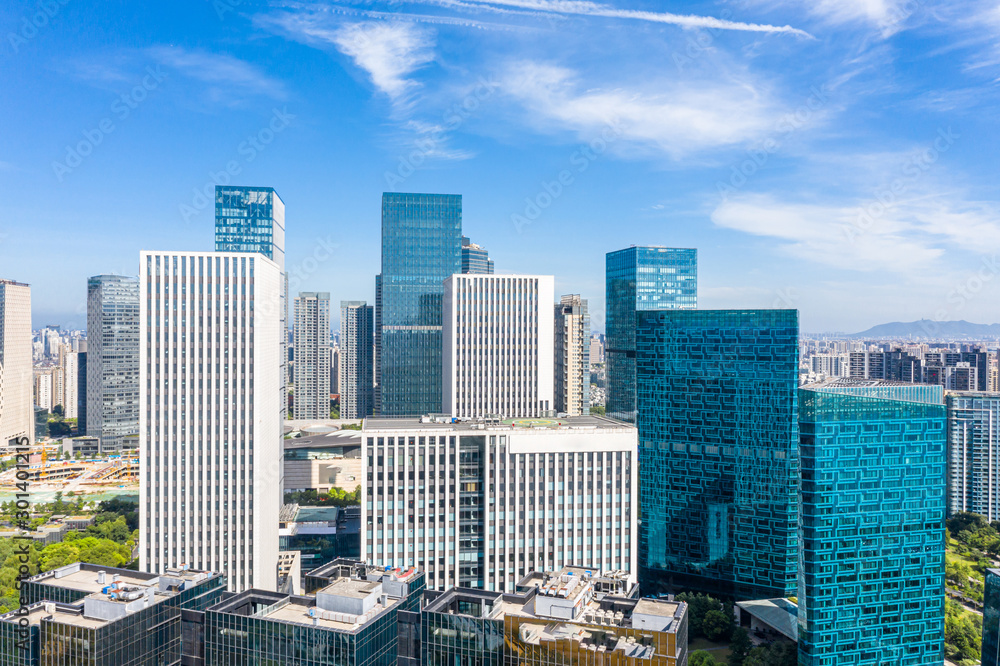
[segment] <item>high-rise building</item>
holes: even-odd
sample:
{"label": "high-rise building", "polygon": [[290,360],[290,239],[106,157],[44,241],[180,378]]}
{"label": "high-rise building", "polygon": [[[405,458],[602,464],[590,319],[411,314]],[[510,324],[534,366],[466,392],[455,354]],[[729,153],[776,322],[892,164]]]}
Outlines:
{"label": "high-rise building", "polygon": [[378,381],[380,390],[379,413],[385,416],[418,416],[442,411],[442,316],[443,280],[454,274],[461,273],[462,195],[384,193],[382,203],[382,266],[376,284],[376,318]]}
{"label": "high-rise building", "polygon": [[79,353],[70,351],[67,347],[62,354],[61,364],[63,379],[62,392],[60,404],[64,407],[64,415],[66,419],[78,419],[78,413]]}
{"label": "high-rise building", "polygon": [[1000,666],[1000,569],[990,568],[985,573],[983,604],[982,643],[981,652],[981,666]]}
{"label": "high-rise building", "polygon": [[277,572],[282,438],[281,362],[282,336],[278,303],[284,284],[277,264],[259,254],[143,251],[140,256],[141,276],[140,368],[141,376],[140,442],[142,458],[140,482],[140,569],[156,572],[187,565],[225,573],[233,592],[250,588],[275,589]]}
{"label": "high-rise building", "polygon": [[[289,306],[288,276],[285,266],[285,205],[275,189],[268,187],[230,186],[216,186],[215,250],[219,252],[259,253],[276,263],[282,274],[282,288],[277,302],[262,304],[271,313],[276,313],[280,318],[281,340],[280,371],[281,381],[277,390],[280,394],[282,422],[286,417],[288,406],[288,388],[291,381],[290,358],[290,335],[288,330]],[[274,463],[279,470],[283,470],[281,459],[282,452],[279,448],[279,457]],[[283,493],[284,483],[283,473],[277,484]]]}
{"label": "high-rise building", "polygon": [[56,403],[53,401],[55,390],[54,385],[56,381],[55,375],[58,369],[49,367],[34,370],[34,406],[40,408],[47,412],[51,412]]}
{"label": "high-rise building", "polygon": [[86,339],[82,339],[77,343],[78,357],[77,388],[77,431],[85,435],[87,431],[87,370],[87,364],[88,348]]}
{"label": "high-rise building", "polygon": [[597,334],[593,334],[590,339],[589,346],[589,361],[591,366],[598,364],[603,364],[605,361],[605,353],[603,336]]}
{"label": "high-rise building", "polygon": [[555,310],[555,408],[557,412],[575,415],[588,414],[590,405],[590,323],[587,300],[577,295],[564,295]]}
{"label": "high-rise building", "polygon": [[640,535],[640,578],[645,590],[687,588],[742,599],[792,597],[796,591],[797,557],[798,430],[797,423],[798,314],[795,310],[711,311],[638,311],[636,318],[636,364],[642,520]]}
{"label": "high-rise building", "polygon": [[486,248],[471,242],[468,237],[463,236],[461,240],[462,242],[462,261],[461,272],[464,274],[494,274],[494,262],[489,257]]}
{"label": "high-rise building", "polygon": [[636,312],[643,311],[693,309],[697,308],[697,250],[656,247],[633,247],[609,253],[606,257],[606,329],[605,350],[607,369],[607,415],[635,424],[637,407],[635,358],[636,354]]}
{"label": "high-rise building", "polygon": [[801,479],[799,545],[799,664],[806,666],[833,664],[941,664],[943,655],[945,580],[945,407],[941,405],[825,392],[803,389],[799,398]]}
{"label": "high-rise building", "polygon": [[295,300],[294,312],[295,358],[294,389],[294,418],[299,419],[328,419],[330,415],[330,295],[326,292],[301,292]]}
{"label": "high-rise building", "polygon": [[636,428],[601,416],[583,416],[543,422],[536,427],[530,422],[474,421],[451,423],[451,418],[367,419],[363,431],[362,458],[364,466],[361,505],[361,557],[377,566],[416,567],[427,572],[427,588],[440,590],[458,586],[513,592],[516,582],[532,570],[553,570],[570,565],[594,567],[596,571],[625,571],[627,579],[635,583],[638,467],[636,463]]}
{"label": "high-rise building", "polygon": [[519,418],[544,416],[554,409],[553,378],[554,325],[553,321],[554,277],[548,276],[499,275],[453,275],[445,280],[444,305],[443,362],[441,372],[443,391],[442,405],[444,412],[456,417],[482,417]]}
{"label": "high-rise building", "polygon": [[87,435],[101,438],[103,450],[114,451],[120,449],[126,436],[135,435],[139,430],[140,364],[139,360],[140,338],[139,282],[138,278],[112,275],[100,275],[88,279]]}
{"label": "high-rise building", "polygon": [[33,363],[30,289],[28,285],[0,278],[0,448],[10,446],[12,440],[27,436],[30,444],[34,443]]}
{"label": "high-rise building", "polygon": [[947,399],[948,433],[948,515],[960,512],[971,512],[985,516],[990,522],[1000,520],[1000,394],[990,393],[967,392],[948,394]]}
{"label": "high-rise building", "polygon": [[374,309],[363,301],[342,301],[340,318],[341,322],[340,347],[338,362],[340,398],[340,418],[351,419],[364,418],[372,414],[374,407],[373,384],[374,364],[373,353],[374,349],[373,334]]}

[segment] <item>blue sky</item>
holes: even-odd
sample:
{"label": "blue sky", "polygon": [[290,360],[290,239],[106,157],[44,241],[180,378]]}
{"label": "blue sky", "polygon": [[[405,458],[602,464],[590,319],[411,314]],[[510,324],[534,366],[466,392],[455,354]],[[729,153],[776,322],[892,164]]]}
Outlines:
{"label": "blue sky", "polygon": [[1000,59],[1000,3],[902,0],[740,0],[713,2],[538,0],[418,0],[410,2],[257,2],[235,0],[159,3],[48,0],[0,7],[0,193],[0,276],[32,283],[35,324],[83,325],[87,276],[101,273],[137,274],[139,249],[211,249],[214,182],[274,186],[286,203],[287,263],[295,289],[330,291],[334,300],[373,299],[373,277],[379,266],[381,192],[388,191],[463,193],[465,233],[488,248],[499,272],[555,274],[558,293],[581,293],[590,300],[595,329],[603,329],[604,253],[635,243],[699,248],[701,308],[798,307],[805,331],[856,331],[887,321],[932,318],[996,323],[1000,248],[997,115]]}

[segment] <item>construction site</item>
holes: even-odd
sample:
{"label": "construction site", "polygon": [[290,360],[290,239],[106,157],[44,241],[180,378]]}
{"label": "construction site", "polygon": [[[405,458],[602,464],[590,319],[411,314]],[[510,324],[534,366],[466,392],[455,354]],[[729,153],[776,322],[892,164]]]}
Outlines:
{"label": "construction site", "polygon": [[[50,447],[39,447],[31,452],[27,469],[14,467],[0,473],[0,502],[9,501],[20,491],[17,484],[28,483],[28,495],[33,503],[49,501],[58,493],[62,493],[63,497],[81,496],[87,501],[101,501],[118,495],[138,493],[139,483],[139,454],[135,451],[126,451],[120,455],[101,458],[66,460],[61,457],[58,450],[54,450]],[[18,479],[18,471],[23,472]],[[24,471],[28,476],[24,478]]]}

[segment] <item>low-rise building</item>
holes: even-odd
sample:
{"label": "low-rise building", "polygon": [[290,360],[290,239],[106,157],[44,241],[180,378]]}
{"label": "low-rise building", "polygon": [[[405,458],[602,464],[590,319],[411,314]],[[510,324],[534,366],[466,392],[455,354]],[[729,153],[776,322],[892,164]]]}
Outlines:
{"label": "low-rise building", "polygon": [[309,654],[309,663],[354,666],[395,664],[398,649],[397,613],[418,604],[423,591],[423,574],[412,570],[385,571],[356,561],[338,560],[319,572],[310,572],[307,581],[319,586],[309,595],[301,596],[251,589],[228,599],[208,610],[205,625],[205,651],[207,664],[302,663],[302,655]]}
{"label": "low-rise building", "polygon": [[[38,575],[23,583],[28,605],[0,617],[0,663],[33,666],[56,664],[135,666],[150,664],[179,664],[186,651],[182,645],[186,630],[182,611],[199,611],[220,601],[225,588],[225,578],[219,574],[187,570],[171,570],[158,575],[77,563]],[[186,665],[201,663],[185,660]]]}
{"label": "low-rise building", "polygon": [[614,665],[685,666],[688,655],[687,603],[658,599],[634,598],[636,588],[624,577],[600,575],[583,567],[566,567],[552,574],[531,573],[518,583],[516,592],[503,593],[461,588],[448,590],[429,602],[421,612],[421,663],[430,666],[463,663],[481,666],[523,666],[568,663]]}

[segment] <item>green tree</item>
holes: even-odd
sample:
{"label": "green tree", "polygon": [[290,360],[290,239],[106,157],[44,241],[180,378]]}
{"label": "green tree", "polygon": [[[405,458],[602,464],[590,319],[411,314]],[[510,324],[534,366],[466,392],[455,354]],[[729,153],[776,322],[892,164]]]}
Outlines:
{"label": "green tree", "polygon": [[702,630],[705,637],[709,640],[715,642],[720,642],[729,639],[732,632],[733,624],[731,617],[727,617],[723,611],[719,610],[709,610],[705,615],[702,622]]}
{"label": "green tree", "polygon": [[767,659],[767,651],[765,648],[757,647],[752,649],[742,663],[742,666],[777,666],[771,664]]}
{"label": "green tree", "polygon": [[61,420],[65,415],[65,410],[62,404],[53,406],[52,413]]}
{"label": "green tree", "polygon": [[597,415],[602,416],[606,415],[606,407],[602,405],[594,405],[589,408],[589,413],[592,415]]}
{"label": "green tree", "polygon": [[751,650],[752,644],[748,632],[742,627],[737,627],[733,630],[730,645],[730,656],[728,662],[729,666],[743,666],[746,659]]}
{"label": "green tree", "polygon": [[716,666],[717,663],[711,654],[705,650],[698,650],[691,653],[688,663],[689,666]]}
{"label": "green tree", "polygon": [[703,625],[706,614],[710,611],[722,611],[723,607],[719,600],[704,594],[686,593],[682,593],[676,596],[676,600],[688,603],[689,629],[689,634],[692,639],[706,637]]}

